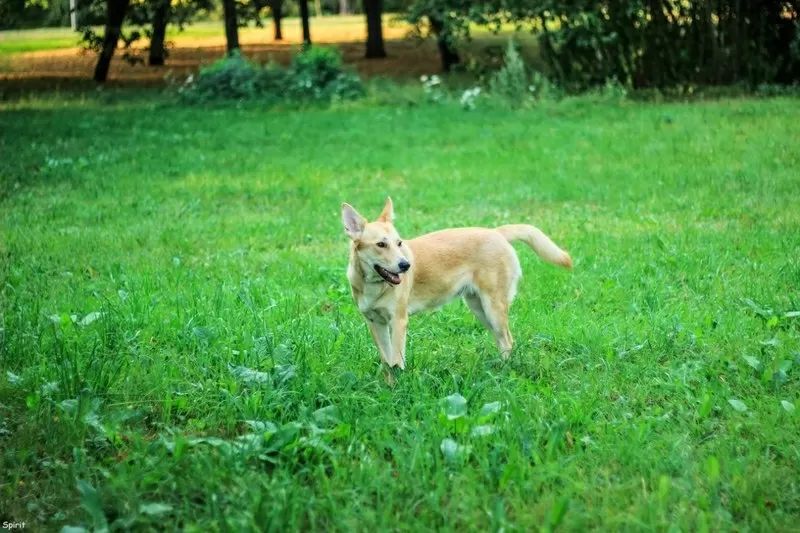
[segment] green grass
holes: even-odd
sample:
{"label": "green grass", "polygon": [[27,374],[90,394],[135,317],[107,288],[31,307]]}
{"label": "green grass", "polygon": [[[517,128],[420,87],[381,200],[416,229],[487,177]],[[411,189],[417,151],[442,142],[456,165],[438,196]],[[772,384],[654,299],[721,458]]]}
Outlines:
{"label": "green grass", "polygon": [[28,52],[44,50],[54,50],[79,46],[80,35],[67,28],[49,28],[47,29],[0,31],[0,56]]}
{"label": "green grass", "polygon": [[[0,353],[0,520],[25,520],[35,530],[116,522],[122,528],[206,531],[289,530],[594,530],[795,531],[800,513],[798,391],[800,311],[800,152],[798,100],[731,100],[690,105],[617,104],[570,100],[529,111],[464,111],[454,106],[383,107],[365,106],[299,112],[223,109],[203,111],[121,97],[11,102],[0,108],[2,289]],[[491,338],[460,303],[410,319],[408,367],[392,390],[384,384],[376,349],[350,297],[345,275],[348,245],[338,218],[342,200],[376,216],[387,193],[393,196],[399,230],[405,238],[448,226],[534,222],[572,254],[574,273],[552,268],[518,245],[524,275],[510,316],[516,349],[508,365],[500,364]],[[444,412],[457,407],[455,392],[467,399],[467,414],[450,422]],[[448,460],[440,449],[445,438],[462,445]],[[492,425],[493,435],[471,436],[479,425]]]}

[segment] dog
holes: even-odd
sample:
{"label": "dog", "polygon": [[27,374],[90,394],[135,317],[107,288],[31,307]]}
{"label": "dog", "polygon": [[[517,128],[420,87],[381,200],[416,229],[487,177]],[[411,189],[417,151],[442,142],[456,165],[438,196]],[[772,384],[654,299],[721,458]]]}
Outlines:
{"label": "dog", "polygon": [[[402,239],[393,224],[394,210],[391,198],[387,197],[381,215],[373,222],[369,222],[350,205],[343,202],[341,213],[345,233],[350,239],[350,252],[347,276],[354,301],[366,321],[382,360],[386,365],[404,370],[406,362],[405,353],[408,317],[418,312],[438,309],[460,295],[480,322],[492,333],[502,358],[507,360],[513,347],[513,339],[508,324],[509,309],[515,296],[521,268],[511,241],[523,241],[545,261],[571,270],[573,266],[570,255],[534,226],[521,224],[507,225],[493,229],[470,227],[439,230],[410,240]],[[387,379],[393,383],[392,373],[387,373]]]}

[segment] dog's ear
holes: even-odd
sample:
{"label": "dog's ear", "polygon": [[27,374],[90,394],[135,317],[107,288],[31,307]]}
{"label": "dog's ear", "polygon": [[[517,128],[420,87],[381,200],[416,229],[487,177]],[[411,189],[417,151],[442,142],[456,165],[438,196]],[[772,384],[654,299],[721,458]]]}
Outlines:
{"label": "dog's ear", "polygon": [[342,203],[342,220],[345,232],[350,238],[354,240],[360,237],[367,222],[365,218],[361,215],[350,205],[346,203]]}
{"label": "dog's ear", "polygon": [[395,219],[393,205],[391,198],[387,196],[385,205],[379,217],[378,216],[378,221],[391,223]]}

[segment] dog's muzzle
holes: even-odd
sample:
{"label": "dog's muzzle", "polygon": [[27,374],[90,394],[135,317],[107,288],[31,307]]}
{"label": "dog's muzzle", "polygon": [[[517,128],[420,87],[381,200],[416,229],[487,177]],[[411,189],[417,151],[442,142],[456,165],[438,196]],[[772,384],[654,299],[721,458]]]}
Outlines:
{"label": "dog's muzzle", "polygon": [[401,278],[399,273],[394,273],[389,271],[378,265],[375,265],[374,267],[377,273],[387,282],[393,285],[397,285],[401,283]]}

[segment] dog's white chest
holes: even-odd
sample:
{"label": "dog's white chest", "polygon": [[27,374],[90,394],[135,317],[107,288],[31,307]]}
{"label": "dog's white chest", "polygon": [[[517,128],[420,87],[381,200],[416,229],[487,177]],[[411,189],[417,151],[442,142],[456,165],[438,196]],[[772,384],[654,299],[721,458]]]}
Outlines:
{"label": "dog's white chest", "polygon": [[391,321],[392,311],[387,304],[386,294],[385,287],[381,284],[370,284],[365,287],[363,292],[357,300],[357,304],[360,311],[367,320],[381,324],[387,324]]}

